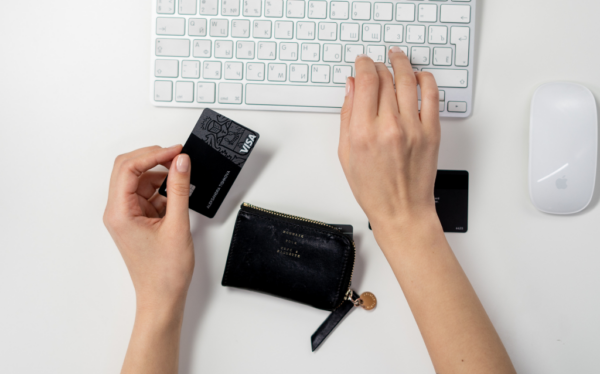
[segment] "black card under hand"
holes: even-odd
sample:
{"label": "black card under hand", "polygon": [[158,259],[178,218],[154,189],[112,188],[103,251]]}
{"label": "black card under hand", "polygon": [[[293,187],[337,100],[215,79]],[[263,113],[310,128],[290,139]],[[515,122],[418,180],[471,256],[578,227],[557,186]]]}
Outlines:
{"label": "black card under hand", "polygon": [[468,228],[468,199],[469,173],[464,171],[438,170],[434,188],[434,193],[436,204],[436,210],[444,231],[447,232],[467,232]]}
{"label": "black card under hand", "polygon": [[[444,232],[458,232],[465,233],[468,229],[468,199],[469,173],[464,171],[438,170],[434,187],[434,194],[437,214],[441,223]],[[369,230],[371,226],[369,222]]]}
{"label": "black card under hand", "polygon": [[[189,155],[191,163],[190,193],[189,208],[210,218],[214,217],[245,163],[259,138],[259,134],[210,109],[204,109],[198,121],[183,148],[181,152]],[[167,196],[166,186],[168,181],[166,178],[159,190],[160,195]]]}

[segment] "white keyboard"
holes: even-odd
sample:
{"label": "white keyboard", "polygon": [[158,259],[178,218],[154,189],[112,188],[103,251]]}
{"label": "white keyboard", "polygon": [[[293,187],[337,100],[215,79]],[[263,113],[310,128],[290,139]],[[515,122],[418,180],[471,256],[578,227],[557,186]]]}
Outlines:
{"label": "white keyboard", "polygon": [[297,0],[153,0],[151,101],[156,106],[326,112],[339,112],[344,99],[346,77],[354,75],[354,60],[358,54],[366,54],[374,60],[388,63],[387,50],[392,46],[398,46],[406,52],[415,70],[432,72],[440,89],[440,116],[445,117],[468,117],[472,109],[472,99],[476,0],[367,1]]}

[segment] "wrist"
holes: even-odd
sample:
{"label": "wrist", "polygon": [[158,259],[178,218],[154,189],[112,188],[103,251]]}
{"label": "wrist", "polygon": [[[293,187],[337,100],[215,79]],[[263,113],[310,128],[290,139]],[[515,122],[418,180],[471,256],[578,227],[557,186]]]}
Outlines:
{"label": "wrist", "polygon": [[164,299],[161,298],[138,295],[136,299],[136,319],[148,319],[165,324],[179,323],[182,322],[185,305],[186,295],[182,295],[177,297]]}
{"label": "wrist", "polygon": [[382,219],[374,218],[371,222],[371,226],[376,240],[384,253],[411,248],[422,247],[416,243],[425,243],[431,240],[435,240],[438,235],[444,236],[443,230],[434,206],[433,208],[422,209],[414,212],[406,212],[395,217]]}

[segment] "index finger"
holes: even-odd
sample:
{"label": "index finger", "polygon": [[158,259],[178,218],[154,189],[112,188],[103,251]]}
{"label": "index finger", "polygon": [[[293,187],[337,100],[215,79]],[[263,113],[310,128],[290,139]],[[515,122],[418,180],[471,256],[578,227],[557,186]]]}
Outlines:
{"label": "index finger", "polygon": [[160,164],[164,165],[171,161],[175,156],[181,152],[182,146],[178,145],[168,148],[163,148],[153,149],[147,152],[142,153],[126,159],[121,162],[114,171],[114,184],[112,184],[110,194],[115,194],[115,197],[120,198],[136,193],[139,183],[139,177],[145,172]]}
{"label": "index finger", "polygon": [[358,55],[355,62],[356,75],[354,81],[355,86],[354,97],[354,102],[352,116],[357,116],[362,118],[362,120],[376,118],[378,109],[379,83],[379,77],[374,62],[366,55]]}

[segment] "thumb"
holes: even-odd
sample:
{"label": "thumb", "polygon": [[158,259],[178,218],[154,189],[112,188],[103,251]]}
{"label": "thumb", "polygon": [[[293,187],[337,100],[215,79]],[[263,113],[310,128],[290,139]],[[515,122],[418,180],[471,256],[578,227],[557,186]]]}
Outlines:
{"label": "thumb", "polygon": [[191,163],[188,154],[180,154],[172,161],[167,180],[167,203],[165,216],[166,220],[177,225],[184,225],[189,226],[189,200]]}
{"label": "thumb", "polygon": [[352,111],[354,96],[354,77],[348,77],[346,83],[346,94],[344,102],[341,111],[341,132],[347,132],[350,122]]}
{"label": "thumb", "polygon": [[346,83],[346,94],[343,106],[342,106],[340,118],[340,136],[338,150],[338,155],[342,164],[344,164],[346,157],[349,145],[349,131],[353,105],[354,95],[354,78],[348,76]]}

